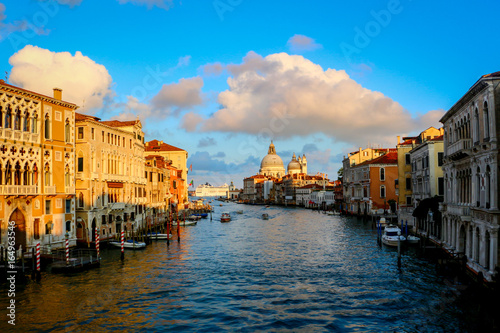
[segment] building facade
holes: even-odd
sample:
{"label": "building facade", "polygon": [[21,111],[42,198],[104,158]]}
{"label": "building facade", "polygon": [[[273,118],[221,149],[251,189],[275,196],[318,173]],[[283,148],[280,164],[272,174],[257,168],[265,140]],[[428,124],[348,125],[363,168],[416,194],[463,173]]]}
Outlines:
{"label": "building facade", "polygon": [[443,235],[442,236],[443,245],[451,252],[463,254],[467,259],[467,264],[470,269],[490,281],[496,273],[498,258],[499,197],[498,196],[499,186],[498,167],[499,169],[498,140],[500,132],[498,114],[500,114],[500,72],[482,76],[450,110],[441,118],[445,130],[444,135],[444,201],[441,206]]}
{"label": "building facade", "polygon": [[73,155],[75,150],[74,129],[76,105],[62,101],[62,90],[55,88],[53,98],[10,85],[0,79],[0,136],[3,142],[0,146],[1,165],[0,180],[0,239],[2,244],[6,245],[9,222],[15,223],[15,249],[29,250],[38,243],[54,248],[64,247],[66,236],[73,246],[76,242],[74,207],[75,201],[75,168]]}

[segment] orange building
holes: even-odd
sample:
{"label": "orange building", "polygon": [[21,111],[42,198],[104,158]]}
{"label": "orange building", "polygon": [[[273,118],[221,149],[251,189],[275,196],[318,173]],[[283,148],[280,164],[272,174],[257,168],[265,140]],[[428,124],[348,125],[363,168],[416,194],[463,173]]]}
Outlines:
{"label": "orange building", "polygon": [[353,185],[351,188],[351,204],[348,208],[349,212],[353,214],[364,215],[375,214],[379,210],[390,211],[390,201],[397,201],[395,182],[398,178],[398,159],[396,149],[392,149],[384,155],[351,167]]}
{"label": "orange building", "polygon": [[15,222],[16,249],[28,250],[40,242],[42,246],[54,248],[63,248],[67,236],[71,245],[76,245],[75,210],[75,172],[74,157],[75,145],[74,134],[76,105],[62,101],[62,90],[55,88],[53,97],[51,97],[16,87],[0,80],[0,137],[3,141],[0,145],[1,166],[0,179],[0,234],[1,243],[6,246],[8,221]]}

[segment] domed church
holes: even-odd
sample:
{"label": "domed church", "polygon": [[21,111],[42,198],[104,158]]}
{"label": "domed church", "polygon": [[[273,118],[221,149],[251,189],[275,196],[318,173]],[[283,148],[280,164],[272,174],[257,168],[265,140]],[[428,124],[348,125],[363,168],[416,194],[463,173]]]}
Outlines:
{"label": "domed church", "polygon": [[[262,159],[261,166],[259,172],[260,175],[269,176],[280,178],[284,177],[287,173],[284,167],[282,159],[276,154],[276,150],[272,140],[268,150],[268,154]],[[305,173],[307,174],[307,163],[305,155],[301,158],[302,157],[297,158],[294,153],[291,161],[288,165],[288,174]]]}

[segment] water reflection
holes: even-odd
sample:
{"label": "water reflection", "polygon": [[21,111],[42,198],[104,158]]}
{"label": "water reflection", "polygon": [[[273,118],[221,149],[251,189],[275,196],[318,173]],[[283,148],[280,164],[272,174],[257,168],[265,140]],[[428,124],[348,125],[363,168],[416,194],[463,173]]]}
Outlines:
{"label": "water reflection", "polygon": [[[441,331],[443,327],[452,332],[460,328],[459,312],[441,297],[449,290],[437,278],[433,267],[410,251],[403,256],[403,270],[398,271],[395,250],[376,245],[376,232],[369,223],[300,209],[225,204],[214,208],[213,220],[203,219],[195,226],[182,228],[180,244],[175,239],[168,247],[165,241],[155,242],[143,251],[126,252],[125,262],[121,264],[119,249],[102,250],[103,261],[101,268],[69,276],[44,274],[40,283],[30,283],[15,297],[18,304],[18,325],[25,331],[159,331],[267,331],[278,330],[311,331],[353,331],[374,332],[403,331],[410,332]],[[231,223],[219,223],[221,211],[231,211]],[[260,218],[265,210],[269,215],[269,221]],[[2,293],[0,300],[5,304],[6,294]],[[244,209],[244,214],[235,214],[238,209]]]}

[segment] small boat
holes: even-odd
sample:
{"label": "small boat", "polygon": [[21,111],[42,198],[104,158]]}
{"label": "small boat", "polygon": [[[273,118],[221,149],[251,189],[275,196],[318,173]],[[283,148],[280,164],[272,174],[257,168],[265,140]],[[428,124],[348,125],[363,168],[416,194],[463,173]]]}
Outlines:
{"label": "small boat", "polygon": [[180,221],[180,225],[185,226],[191,226],[196,225],[198,221],[196,220],[183,220],[185,221]]}
{"label": "small boat", "polygon": [[418,244],[420,240],[420,238],[412,235],[408,235],[406,239],[407,239],[407,243],[410,244]]}
{"label": "small boat", "polygon": [[385,218],[383,217],[381,218],[380,218],[379,222],[380,226],[384,227],[388,225],[388,224]]}
{"label": "small boat", "polygon": [[402,242],[403,242],[407,239],[402,235],[401,234],[401,230],[398,226],[389,225],[384,228],[384,229],[382,237],[382,243],[388,246],[398,246],[398,240]]}
{"label": "small boat", "polygon": [[201,219],[203,217],[193,214],[189,215],[186,219],[192,221],[197,221]]}
{"label": "small boat", "polygon": [[208,215],[208,213],[196,213],[191,215],[200,216],[202,218],[206,218]]}
{"label": "small boat", "polygon": [[239,210],[235,212],[238,214],[243,214],[243,210]]}
{"label": "small boat", "polygon": [[152,239],[156,239],[161,240],[170,239],[172,238],[172,234],[167,234],[152,232],[154,233],[148,233],[147,236],[148,237]]}
{"label": "small boat", "polygon": [[269,219],[269,215],[267,213],[263,213],[265,214],[262,214],[262,219],[264,220],[268,220]]}
{"label": "small boat", "polygon": [[223,206],[221,203],[220,206]]}
{"label": "small boat", "polygon": [[229,213],[222,213],[221,218],[221,222],[229,222],[231,221],[231,217],[230,217]]}
{"label": "small boat", "polygon": [[[146,247],[146,243],[137,241],[134,241],[130,239],[125,241],[124,240],[124,245],[123,245],[125,249],[141,249]],[[113,246],[121,248],[121,242],[117,241],[112,241],[108,243]]]}

